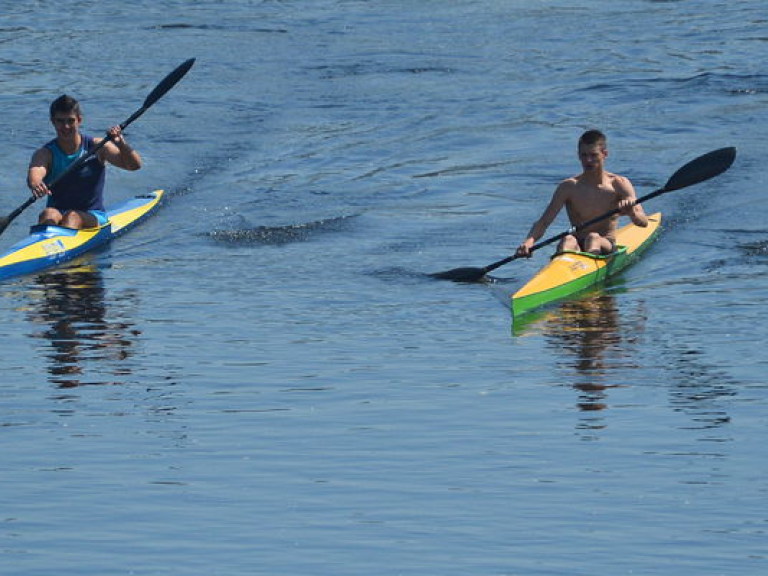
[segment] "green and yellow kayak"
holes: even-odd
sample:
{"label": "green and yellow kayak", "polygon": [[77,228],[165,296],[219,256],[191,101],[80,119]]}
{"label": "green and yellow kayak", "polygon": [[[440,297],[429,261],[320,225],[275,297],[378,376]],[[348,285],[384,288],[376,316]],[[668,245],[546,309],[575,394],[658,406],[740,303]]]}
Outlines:
{"label": "green and yellow kayak", "polygon": [[44,225],[35,225],[31,227],[29,235],[0,255],[0,280],[37,272],[53,267],[82,255],[108,243],[151,215],[158,206],[163,194],[163,190],[157,190],[150,193],[137,196],[107,209],[108,223],[100,227],[77,230],[58,226]]}
{"label": "green and yellow kayak", "polygon": [[581,252],[565,252],[555,255],[549,263],[511,297],[512,311],[515,318],[588,289],[619,273],[634,262],[648,247],[660,232],[661,212],[649,216],[649,224],[645,228],[629,224],[617,230],[617,250],[610,255],[598,256]]}

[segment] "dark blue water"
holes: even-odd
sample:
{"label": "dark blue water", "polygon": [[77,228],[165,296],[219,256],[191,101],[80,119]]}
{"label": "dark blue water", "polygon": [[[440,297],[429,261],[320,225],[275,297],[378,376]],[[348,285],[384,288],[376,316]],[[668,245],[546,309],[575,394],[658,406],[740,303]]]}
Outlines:
{"label": "dark blue water", "polygon": [[[349,1],[115,2],[24,3],[5,8],[0,21],[0,97],[6,116],[0,139],[3,214],[25,201],[25,168],[33,150],[53,135],[46,106],[63,91],[83,100],[86,128],[95,134],[129,117],[161,78],[190,56],[198,59],[190,74],[127,131],[146,163],[139,173],[109,173],[109,198],[115,201],[158,187],[169,197],[155,217],[102,252],[68,267],[0,284],[0,403],[0,573],[12,575],[384,574],[577,575],[611,574],[757,575],[766,573],[766,327],[768,244],[764,135],[768,127],[767,16],[762,2],[653,2]],[[546,253],[499,269],[491,286],[434,281],[426,274],[459,266],[483,266],[508,255],[538,216],[559,180],[579,171],[574,142],[590,126],[609,133],[609,168],[630,177],[641,195],[659,187],[684,163],[715,148],[737,146],[733,169],[714,180],[656,198],[645,209],[664,212],[665,232],[643,260],[610,286],[537,316],[514,333],[506,298],[546,261]],[[2,249],[21,238],[36,214],[31,207],[0,238]]]}

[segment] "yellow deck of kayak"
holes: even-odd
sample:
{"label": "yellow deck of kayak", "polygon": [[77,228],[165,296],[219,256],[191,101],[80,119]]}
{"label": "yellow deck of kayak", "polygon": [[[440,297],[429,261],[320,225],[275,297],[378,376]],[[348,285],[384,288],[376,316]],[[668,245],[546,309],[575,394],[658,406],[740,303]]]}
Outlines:
{"label": "yellow deck of kayak", "polygon": [[512,296],[512,310],[515,317],[562,299],[587,289],[618,273],[632,263],[652,242],[660,231],[661,212],[649,216],[649,225],[644,228],[629,224],[617,230],[617,251],[608,256],[597,256],[580,252],[565,252],[557,255],[528,282]]}

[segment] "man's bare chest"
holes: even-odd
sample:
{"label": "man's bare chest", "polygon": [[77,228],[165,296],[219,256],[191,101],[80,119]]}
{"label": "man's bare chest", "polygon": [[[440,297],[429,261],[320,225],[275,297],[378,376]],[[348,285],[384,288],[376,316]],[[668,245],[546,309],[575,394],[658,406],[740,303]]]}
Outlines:
{"label": "man's bare chest", "polygon": [[604,213],[611,210],[617,206],[619,193],[612,187],[608,186],[600,186],[596,187],[588,186],[577,186],[572,190],[567,203],[570,210],[574,213],[587,219],[596,215]]}

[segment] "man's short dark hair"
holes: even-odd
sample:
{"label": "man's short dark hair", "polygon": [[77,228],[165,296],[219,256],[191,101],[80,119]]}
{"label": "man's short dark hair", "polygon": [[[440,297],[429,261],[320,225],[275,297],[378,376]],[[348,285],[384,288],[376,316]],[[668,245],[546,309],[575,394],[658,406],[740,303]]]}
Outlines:
{"label": "man's short dark hair", "polygon": [[596,129],[592,129],[587,131],[582,134],[579,140],[579,145],[585,145],[589,146],[598,145],[605,146],[607,142],[607,138],[604,133]]}
{"label": "man's short dark hair", "polygon": [[79,117],[82,116],[79,102],[74,97],[64,94],[63,94],[51,103],[50,108],[50,116],[52,120],[56,114],[74,114]]}

